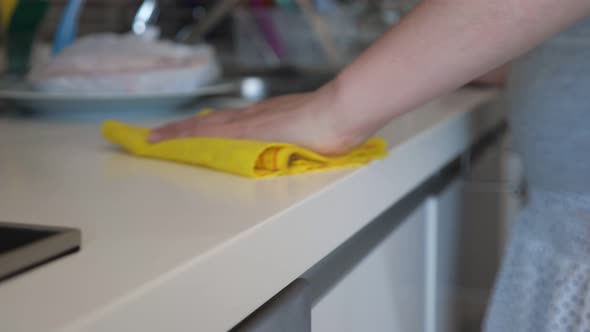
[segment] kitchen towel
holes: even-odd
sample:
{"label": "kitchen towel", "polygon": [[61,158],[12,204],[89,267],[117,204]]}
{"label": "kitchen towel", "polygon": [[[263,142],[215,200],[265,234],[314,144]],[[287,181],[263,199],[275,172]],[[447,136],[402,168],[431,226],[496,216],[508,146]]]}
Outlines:
{"label": "kitchen towel", "polygon": [[383,139],[375,138],[369,140],[362,145],[344,155],[335,157],[327,157],[292,144],[218,138],[184,138],[165,141],[152,144],[148,142],[149,129],[134,126],[110,120],[104,123],[102,129],[102,135],[108,140],[120,146],[127,151],[138,156],[168,160],[206,167],[216,170],[253,178],[269,177],[283,175],[291,175],[321,170],[360,166],[386,155],[386,144]]}

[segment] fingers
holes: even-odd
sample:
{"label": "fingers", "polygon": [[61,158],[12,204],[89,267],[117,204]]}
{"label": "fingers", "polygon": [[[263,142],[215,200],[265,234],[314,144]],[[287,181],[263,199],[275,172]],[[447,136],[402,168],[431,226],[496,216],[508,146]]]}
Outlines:
{"label": "fingers", "polygon": [[243,136],[245,125],[241,122],[231,121],[239,116],[240,112],[232,111],[224,111],[216,114],[206,116],[199,118],[192,118],[167,124],[152,130],[148,138],[149,143],[155,143],[171,139],[186,137],[219,137],[238,138]]}
{"label": "fingers", "polygon": [[213,125],[225,123],[230,121],[242,110],[229,110],[225,111],[219,111],[206,115],[194,117],[179,121],[169,123],[153,129],[150,134],[148,140],[151,143],[155,143],[161,141],[180,137],[184,137],[196,127],[206,125]]}
{"label": "fingers", "polygon": [[196,121],[196,119],[188,119],[184,120],[170,123],[151,130],[148,140],[150,143],[154,143],[165,140],[175,138],[181,135],[183,131]]}
{"label": "fingers", "polygon": [[272,102],[265,101],[243,109],[216,111],[207,115],[192,118],[167,124],[152,130],[148,138],[149,143],[155,143],[166,140],[184,137],[215,137],[242,138],[246,137],[247,130],[250,126],[250,120],[257,115],[264,112],[269,106],[273,106]]}

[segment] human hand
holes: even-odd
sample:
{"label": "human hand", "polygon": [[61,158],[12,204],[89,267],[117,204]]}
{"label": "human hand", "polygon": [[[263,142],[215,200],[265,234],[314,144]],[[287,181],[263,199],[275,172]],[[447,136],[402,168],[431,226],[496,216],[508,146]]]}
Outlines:
{"label": "human hand", "polygon": [[195,117],[172,123],[154,129],[148,140],[153,143],[171,139],[189,137],[220,137],[292,143],[315,151],[322,154],[331,155],[342,154],[362,143],[374,133],[370,130],[361,130],[356,126],[348,122],[345,116],[346,112],[340,112],[340,107],[337,96],[332,87],[328,85],[321,89],[308,93],[288,95],[263,101],[246,108],[230,110],[221,110],[205,116]]}

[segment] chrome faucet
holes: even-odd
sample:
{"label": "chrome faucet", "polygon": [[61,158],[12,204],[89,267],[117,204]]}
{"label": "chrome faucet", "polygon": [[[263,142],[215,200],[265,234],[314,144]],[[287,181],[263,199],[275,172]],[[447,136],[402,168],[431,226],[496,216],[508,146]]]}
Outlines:
{"label": "chrome faucet", "polygon": [[149,31],[156,31],[155,34],[160,34],[154,29],[149,29],[153,26],[158,15],[159,9],[158,0],[144,0],[137,12],[134,18],[132,26],[132,32],[137,35],[144,35],[154,33]]}

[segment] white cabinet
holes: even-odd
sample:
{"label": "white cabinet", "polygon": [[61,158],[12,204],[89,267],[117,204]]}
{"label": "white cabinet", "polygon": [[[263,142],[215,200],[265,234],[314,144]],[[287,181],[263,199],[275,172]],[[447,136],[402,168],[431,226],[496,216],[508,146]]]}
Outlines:
{"label": "white cabinet", "polygon": [[[460,329],[459,320],[467,315],[475,316],[475,325],[483,312],[499,261],[503,236],[504,202],[512,184],[505,182],[502,163],[505,153],[504,145],[499,141],[485,149],[473,163],[469,173],[450,172],[425,184],[395,205],[302,276],[310,282],[313,300],[312,311],[312,332],[396,331],[429,332],[452,332]],[[462,312],[467,305],[473,313]]]}
{"label": "white cabinet", "polygon": [[312,332],[400,331],[424,331],[425,287],[425,243],[426,209],[424,203],[409,202],[396,207],[379,218],[319,264],[305,276],[310,282],[314,290],[315,299],[312,311]]}

